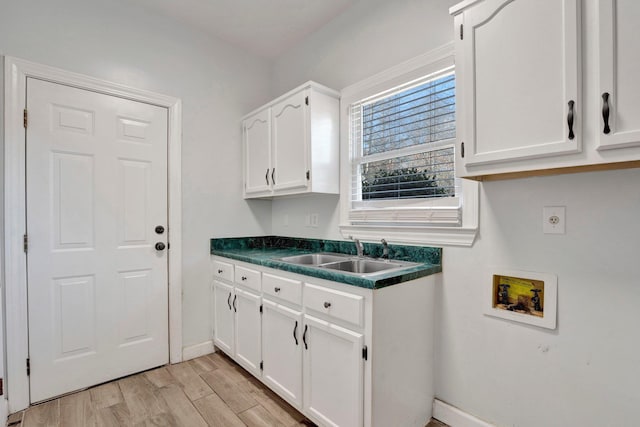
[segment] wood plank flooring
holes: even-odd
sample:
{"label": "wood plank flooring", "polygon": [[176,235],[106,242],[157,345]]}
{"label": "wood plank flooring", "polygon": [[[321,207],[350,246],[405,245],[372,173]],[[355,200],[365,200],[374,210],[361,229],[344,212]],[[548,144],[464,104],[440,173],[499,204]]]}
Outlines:
{"label": "wood plank flooring", "polygon": [[[286,427],[315,425],[229,358],[220,352],[174,365],[162,367],[107,383],[41,404],[10,416],[8,422],[9,427],[139,427],[166,426],[207,427]],[[427,427],[440,427],[444,425],[432,420]]]}

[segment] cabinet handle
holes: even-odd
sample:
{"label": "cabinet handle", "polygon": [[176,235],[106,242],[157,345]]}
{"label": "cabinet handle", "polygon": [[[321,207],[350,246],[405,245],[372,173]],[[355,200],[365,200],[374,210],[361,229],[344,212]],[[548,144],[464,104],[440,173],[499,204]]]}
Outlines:
{"label": "cabinet handle", "polygon": [[246,276],[242,276],[241,279],[242,281],[246,281],[247,279],[247,277]]}
{"label": "cabinet handle", "polygon": [[327,309],[331,307],[331,303],[329,302],[324,302],[324,308]]}
{"label": "cabinet handle", "polygon": [[230,300],[231,296],[231,292],[230,291],[228,298],[227,303],[228,301],[228,305],[230,310],[232,309]]}
{"label": "cabinet handle", "polygon": [[276,293],[280,292],[281,288],[277,287],[275,287],[274,290]]}
{"label": "cabinet handle", "polygon": [[569,110],[568,113],[567,120],[569,132],[568,137],[569,140],[573,140],[575,136],[573,131],[574,117],[574,108],[575,102],[571,99],[568,103]]}
{"label": "cabinet handle", "polygon": [[269,168],[267,168],[265,176],[266,184],[269,185]]}
{"label": "cabinet handle", "polygon": [[606,92],[602,94],[603,104],[602,111],[602,115],[604,122],[604,126],[603,133],[605,134],[609,134],[610,132],[609,121],[610,110],[609,101],[610,93]]}
{"label": "cabinet handle", "polygon": [[273,168],[271,174],[271,179],[274,186],[276,183],[274,178],[275,168]]}
{"label": "cabinet handle", "polygon": [[306,340],[306,336],[308,328],[308,325],[305,325],[305,328],[303,334],[303,342],[306,350],[307,349],[308,349],[307,341]]}
{"label": "cabinet handle", "polygon": [[293,331],[293,335],[295,342],[296,346],[298,346],[299,345],[297,337],[297,333],[298,321],[295,321],[295,325]]}
{"label": "cabinet handle", "polygon": [[233,305],[234,312],[237,312],[237,308],[236,304],[237,298],[237,293],[235,296],[234,294]]}
{"label": "cabinet handle", "polygon": [[222,274],[223,272],[223,270],[221,269],[219,269],[217,270],[218,274]]}

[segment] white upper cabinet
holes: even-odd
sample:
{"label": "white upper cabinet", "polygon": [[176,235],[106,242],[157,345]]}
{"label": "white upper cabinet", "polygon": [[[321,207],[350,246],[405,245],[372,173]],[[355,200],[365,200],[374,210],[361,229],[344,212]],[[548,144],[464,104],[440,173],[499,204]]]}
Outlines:
{"label": "white upper cabinet", "polygon": [[459,103],[459,129],[465,136],[461,141],[460,154],[464,151],[461,163],[467,166],[488,164],[520,159],[543,157],[580,151],[581,136],[579,114],[580,109],[579,36],[580,17],[577,0],[486,0],[455,17],[458,29],[457,58],[463,57],[464,61],[458,61],[458,99],[465,100]]}
{"label": "white upper cabinet", "polygon": [[640,22],[640,3],[636,0],[600,0],[598,17],[599,51],[600,58],[599,65],[599,94],[601,98],[601,128],[599,133],[599,150],[636,146],[640,145],[640,85],[638,79],[640,75],[640,54],[638,30],[638,22]]}
{"label": "white upper cabinet", "polygon": [[244,147],[244,198],[255,198],[312,193],[339,194],[339,93],[313,82],[308,82],[246,116],[243,121]]}
{"label": "white upper cabinet", "polygon": [[458,176],[479,179],[489,179],[634,167],[640,166],[640,62],[638,44],[637,23],[640,19],[640,2],[632,0],[602,0],[598,1],[566,0],[468,0],[450,9],[455,21],[458,122],[456,170]]}
{"label": "white upper cabinet", "polygon": [[245,151],[245,195],[261,195],[268,194],[272,191],[270,178],[271,166],[270,162],[271,154],[270,138],[271,132],[271,111],[267,109],[259,112],[252,116],[245,119],[243,129],[244,133]]}

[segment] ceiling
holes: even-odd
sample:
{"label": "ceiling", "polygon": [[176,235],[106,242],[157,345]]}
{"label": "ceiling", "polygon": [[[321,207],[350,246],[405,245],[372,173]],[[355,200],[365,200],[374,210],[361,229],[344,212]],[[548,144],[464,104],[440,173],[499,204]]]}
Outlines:
{"label": "ceiling", "polygon": [[204,31],[231,44],[263,57],[274,58],[290,48],[307,35],[315,31],[330,21],[358,0],[179,0],[129,0]]}

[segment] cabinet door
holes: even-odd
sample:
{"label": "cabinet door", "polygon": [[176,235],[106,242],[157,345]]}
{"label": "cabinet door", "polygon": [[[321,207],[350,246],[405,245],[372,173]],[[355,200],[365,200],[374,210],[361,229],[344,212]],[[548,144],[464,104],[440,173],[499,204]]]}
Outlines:
{"label": "cabinet door", "polygon": [[300,311],[294,310],[264,298],[263,305],[262,327],[263,335],[263,379],[265,383],[299,409],[302,409],[302,315]]}
{"label": "cabinet door", "polygon": [[272,164],[274,172],[273,177],[273,184],[274,194],[291,192],[292,189],[298,189],[302,192],[307,188],[307,182],[306,173],[308,169],[308,154],[309,134],[308,125],[309,121],[308,108],[305,102],[307,91],[302,91],[295,94],[272,107],[272,122],[273,160]]}
{"label": "cabinet door", "polygon": [[[637,82],[640,71],[640,51],[638,47],[638,23],[640,19],[640,3],[636,0],[600,0],[599,5],[599,27],[600,89],[600,116],[599,149],[617,148],[640,145],[640,86]],[[609,128],[605,129],[605,117],[607,113],[607,107]]]}
{"label": "cabinet door", "polygon": [[213,284],[214,294],[214,341],[217,346],[226,353],[232,357],[234,353],[234,314],[232,308],[232,302],[235,297],[233,287],[222,282],[214,280]]}
{"label": "cabinet door", "polygon": [[261,318],[260,309],[261,299],[259,295],[237,288],[235,288],[236,296],[232,304],[235,314],[235,326],[236,330],[235,349],[236,361],[256,376],[260,376],[261,348]]}
{"label": "cabinet door", "polygon": [[[472,7],[456,18],[457,52],[459,69],[458,102],[462,126],[459,140],[465,144],[459,151],[465,166],[471,166],[578,152],[581,148],[580,94],[579,49],[580,19],[579,0],[488,0]],[[568,123],[573,118],[572,133]]]}
{"label": "cabinet door", "polygon": [[243,121],[243,127],[244,149],[245,197],[247,198],[268,194],[271,192],[271,169],[270,162],[271,154],[270,150],[271,138],[270,109],[266,109]]}
{"label": "cabinet door", "polygon": [[304,315],[303,345],[305,345],[303,371],[304,397],[304,406],[305,410],[323,424],[334,426],[363,426],[363,361],[362,357],[363,335],[313,317]]}

